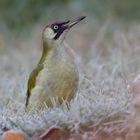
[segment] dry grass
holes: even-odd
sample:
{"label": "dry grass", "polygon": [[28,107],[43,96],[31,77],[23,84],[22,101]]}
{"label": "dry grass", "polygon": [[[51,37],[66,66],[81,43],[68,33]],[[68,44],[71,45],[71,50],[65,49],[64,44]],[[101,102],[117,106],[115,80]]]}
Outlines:
{"label": "dry grass", "polygon": [[[131,95],[128,89],[128,85],[139,71],[140,63],[139,57],[140,51],[140,25],[134,23],[126,26],[114,21],[110,20],[102,24],[98,24],[98,22],[94,21],[81,25],[77,30],[76,28],[68,35],[67,41],[70,45],[75,46],[75,50],[79,55],[78,59],[80,72],[80,83],[79,90],[75,99],[71,103],[71,107],[69,111],[65,106],[65,104],[60,108],[55,107],[51,109],[46,107],[46,109],[39,113],[35,112],[25,113],[24,108],[26,88],[26,85],[29,73],[36,64],[39,58],[40,52],[40,48],[38,48],[39,41],[38,40],[39,35],[38,30],[40,31],[40,26],[34,27],[33,34],[36,35],[31,37],[27,40],[16,40],[13,45],[4,46],[8,44],[1,41],[4,47],[0,46],[0,65],[1,63],[0,72],[1,77],[0,80],[0,128],[4,128],[13,129],[17,129],[23,132],[30,139],[39,135],[47,129],[49,129],[53,127],[68,128],[75,131],[79,131],[83,127],[87,127],[93,128],[101,124],[112,123],[118,120],[124,122],[124,120],[119,120],[121,116],[128,115],[130,112]],[[0,129],[0,135],[4,132]]]}

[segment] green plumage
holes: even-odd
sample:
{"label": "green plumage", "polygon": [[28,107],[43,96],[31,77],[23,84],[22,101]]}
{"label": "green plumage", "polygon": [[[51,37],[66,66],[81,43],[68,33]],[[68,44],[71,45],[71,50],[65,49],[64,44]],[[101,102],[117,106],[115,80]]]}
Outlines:
{"label": "green plumage", "polygon": [[79,81],[79,74],[78,69],[69,50],[65,47],[64,39],[67,32],[73,26],[85,18],[85,16],[81,16],[83,17],[78,17],[77,19],[70,21],[69,20],[64,22],[54,23],[47,25],[43,31],[42,35],[43,43],[43,51],[42,56],[37,66],[32,72],[29,78],[28,82],[26,102],[25,107],[26,105],[26,110],[31,109],[39,110],[44,108],[46,104],[47,106],[52,108],[54,100],[57,105],[63,104],[64,100],[69,104],[69,103],[74,97],[75,96]]}
{"label": "green plumage", "polygon": [[64,47],[65,46],[50,46],[44,42],[43,47],[43,51],[42,56],[37,66],[32,72],[29,78],[28,83],[27,93],[26,104],[26,111],[31,108],[39,109],[44,108],[44,104],[45,102],[48,106],[52,106],[51,98],[52,99],[58,100],[60,105],[65,99],[69,103],[74,96],[78,86],[78,80],[79,76],[77,68],[73,60]]}
{"label": "green plumage", "polygon": [[43,63],[49,50],[49,48],[46,43],[43,43],[43,52],[40,60],[37,66],[31,73],[28,80],[27,88],[26,99],[26,104],[25,102],[26,109],[29,103],[29,99],[31,94],[31,90],[35,87],[36,79],[36,78],[41,70],[43,69]]}
{"label": "green plumage", "polygon": [[29,99],[31,94],[31,90],[35,87],[36,80],[36,76],[37,77],[39,72],[43,69],[43,65],[41,64],[39,64],[37,68],[32,71],[29,78],[28,83],[27,91],[26,96],[26,107],[27,107],[29,103]]}

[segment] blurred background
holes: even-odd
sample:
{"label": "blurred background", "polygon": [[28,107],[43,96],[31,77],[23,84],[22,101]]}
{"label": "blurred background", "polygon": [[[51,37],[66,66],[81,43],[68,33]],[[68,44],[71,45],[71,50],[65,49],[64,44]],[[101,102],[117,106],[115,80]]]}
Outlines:
{"label": "blurred background", "polygon": [[[87,22],[89,22],[89,20],[98,21],[102,23],[108,18],[114,18],[118,20],[122,20],[125,22],[137,21],[137,23],[140,19],[140,1],[134,0],[85,0],[52,0],[26,0],[22,1],[16,0],[0,0],[0,32],[1,36],[5,35],[7,37],[23,37],[23,36],[28,38],[28,35],[30,35],[30,31],[33,29],[34,25],[39,24],[37,23],[45,24],[55,19],[69,19],[69,18],[83,15],[87,15],[88,17]],[[95,29],[90,29],[93,30]]]}
{"label": "blurred background", "polygon": [[[20,85],[25,86],[26,84],[27,78],[30,72],[36,65],[38,61],[41,54],[41,33],[44,26],[52,21],[57,19],[61,20],[70,19],[74,18],[78,16],[82,16],[86,15],[87,17],[85,20],[71,30],[67,37],[67,41],[74,49],[79,56],[83,65],[83,71],[85,71],[89,78],[93,78],[97,83],[101,80],[105,79],[110,75],[110,71],[115,71],[115,70],[123,72],[123,76],[128,83],[133,76],[137,73],[139,73],[140,62],[139,57],[140,49],[140,1],[136,0],[66,0],[11,0],[0,0],[0,71],[1,78],[0,83],[1,93],[6,93],[10,92],[15,94],[15,91]],[[21,91],[25,96],[26,88],[27,87],[23,87]],[[99,73],[101,69],[103,75]],[[24,84],[19,82],[24,81]],[[104,69],[105,64],[106,68]],[[9,88],[6,86],[9,85]]]}

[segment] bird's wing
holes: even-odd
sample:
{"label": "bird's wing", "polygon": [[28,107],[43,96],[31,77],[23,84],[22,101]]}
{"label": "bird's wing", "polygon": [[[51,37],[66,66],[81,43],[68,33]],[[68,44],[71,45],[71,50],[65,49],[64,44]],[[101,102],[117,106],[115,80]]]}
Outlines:
{"label": "bird's wing", "polygon": [[27,107],[29,102],[29,99],[31,94],[31,90],[35,87],[36,79],[36,78],[39,73],[43,68],[43,65],[38,65],[37,68],[32,71],[29,77],[27,88],[26,98],[26,102],[25,106]]}

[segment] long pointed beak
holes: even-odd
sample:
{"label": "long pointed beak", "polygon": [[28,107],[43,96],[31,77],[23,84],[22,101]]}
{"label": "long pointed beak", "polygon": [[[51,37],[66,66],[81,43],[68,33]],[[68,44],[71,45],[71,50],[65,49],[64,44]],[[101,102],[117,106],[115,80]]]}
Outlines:
{"label": "long pointed beak", "polygon": [[87,17],[85,16],[81,16],[83,17],[79,17],[75,19],[70,21],[70,20],[63,22],[63,26],[67,28],[65,29],[69,29],[81,21]]}

